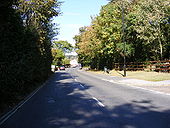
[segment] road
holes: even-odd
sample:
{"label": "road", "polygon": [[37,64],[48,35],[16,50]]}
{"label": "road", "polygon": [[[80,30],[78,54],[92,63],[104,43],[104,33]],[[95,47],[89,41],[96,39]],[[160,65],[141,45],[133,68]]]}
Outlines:
{"label": "road", "polygon": [[96,74],[96,75],[83,71],[76,69],[77,68],[71,69],[71,68],[64,71],[59,71],[54,74],[38,92],[20,107],[17,111],[10,115],[8,119],[0,126],[2,128],[170,128],[170,96],[161,94],[146,90],[125,85],[118,84],[110,82],[110,80],[114,81],[114,77],[107,76],[102,74]]}

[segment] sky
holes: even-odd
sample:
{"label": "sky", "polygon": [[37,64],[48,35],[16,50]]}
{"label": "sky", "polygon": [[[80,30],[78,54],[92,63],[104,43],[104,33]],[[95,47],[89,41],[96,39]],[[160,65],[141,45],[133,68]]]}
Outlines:
{"label": "sky", "polygon": [[55,17],[53,22],[59,24],[59,35],[57,36],[58,40],[65,40],[74,45],[75,43],[73,39],[73,37],[79,33],[79,28],[85,26],[89,26],[91,23],[91,16],[93,17],[99,14],[101,7],[102,6],[107,4],[109,2],[106,0],[61,0],[65,2],[63,4],[62,2],[61,8],[60,6],[62,14],[58,17]]}

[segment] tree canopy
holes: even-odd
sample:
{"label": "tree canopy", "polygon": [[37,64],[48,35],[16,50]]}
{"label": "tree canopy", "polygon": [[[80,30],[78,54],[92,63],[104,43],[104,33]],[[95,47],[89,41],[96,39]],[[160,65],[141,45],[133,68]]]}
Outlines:
{"label": "tree canopy", "polygon": [[[80,62],[91,66],[91,68],[102,69],[105,65],[111,69],[114,63],[123,62],[123,56],[126,56],[127,62],[134,61],[159,60],[166,59],[170,59],[169,49],[170,47],[170,37],[169,33],[170,23],[170,2],[163,0],[130,0],[132,1],[124,0],[125,1],[119,0],[112,0],[106,5],[102,7],[98,16],[92,18],[91,25],[80,28],[80,33],[74,37],[76,42],[77,52],[79,56],[79,60]],[[124,50],[123,43],[126,43],[125,50],[126,50],[124,55]],[[124,18],[124,26],[122,23],[122,18]],[[122,41],[124,37],[124,42]],[[124,34],[122,31],[123,28]]]}
{"label": "tree canopy", "polygon": [[1,85],[0,86],[0,110],[5,107],[11,105],[20,99],[19,97],[28,93],[31,89],[35,89],[38,83],[40,83],[47,79],[51,72],[52,54],[51,55],[52,40],[55,35],[55,27],[52,23],[52,18],[59,15],[61,2],[57,0],[3,0],[0,4],[0,55],[1,55],[0,60],[1,79],[0,80]]}
{"label": "tree canopy", "polygon": [[52,50],[53,62],[54,65],[62,65],[67,63],[68,64],[69,59],[68,61],[65,55],[67,53],[68,53],[72,52],[73,48],[73,46],[69,43],[67,41],[59,40],[57,41],[53,41],[53,46]]}

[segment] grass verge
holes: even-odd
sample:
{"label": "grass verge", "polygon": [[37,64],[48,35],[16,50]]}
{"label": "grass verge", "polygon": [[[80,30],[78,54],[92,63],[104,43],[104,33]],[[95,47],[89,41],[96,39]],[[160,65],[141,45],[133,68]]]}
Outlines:
{"label": "grass verge", "polygon": [[[131,78],[143,80],[152,81],[159,81],[170,80],[170,73],[162,73],[154,72],[138,71],[126,71],[127,75],[127,78]],[[123,71],[119,71],[111,70],[109,74],[108,75],[123,77],[124,72]],[[101,71],[91,71],[93,70],[89,71],[92,72],[102,74],[105,72]]]}

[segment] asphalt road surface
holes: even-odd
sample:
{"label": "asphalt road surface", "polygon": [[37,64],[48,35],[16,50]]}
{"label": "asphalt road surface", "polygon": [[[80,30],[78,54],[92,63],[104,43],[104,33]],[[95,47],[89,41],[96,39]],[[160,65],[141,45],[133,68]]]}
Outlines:
{"label": "asphalt road surface", "polygon": [[16,111],[12,114],[8,116],[10,117],[0,126],[2,128],[170,128],[170,96],[162,94],[156,93],[152,91],[145,90],[125,85],[122,85],[110,82],[108,81],[110,80],[114,81],[114,78],[109,76],[97,74],[96,75],[83,71],[76,69],[71,69],[71,68],[64,71],[60,71],[56,72],[40,90]]}

